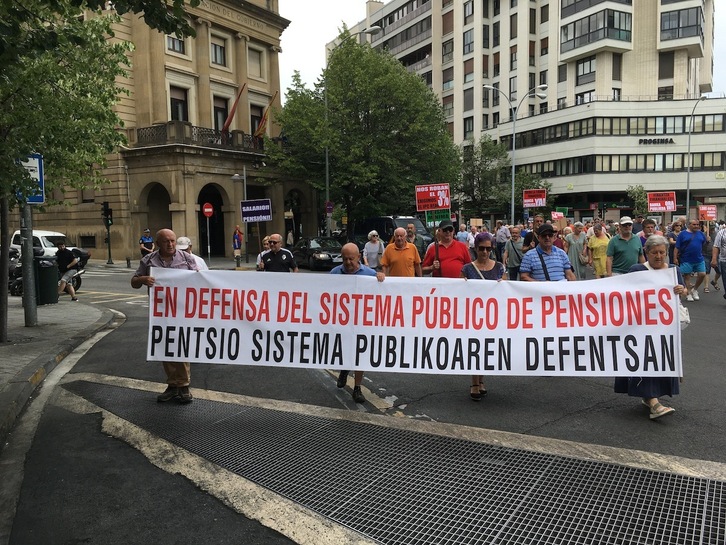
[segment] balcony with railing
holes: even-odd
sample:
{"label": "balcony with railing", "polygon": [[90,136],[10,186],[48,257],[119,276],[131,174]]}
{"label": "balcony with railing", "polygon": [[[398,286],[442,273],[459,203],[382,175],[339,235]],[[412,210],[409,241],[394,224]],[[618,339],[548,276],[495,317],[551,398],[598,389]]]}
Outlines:
{"label": "balcony with railing", "polygon": [[139,148],[175,144],[180,144],[264,154],[264,139],[237,130],[229,131],[221,131],[204,127],[193,126],[190,122],[176,121],[169,122],[148,127],[137,128],[135,132],[135,141],[133,133],[129,135],[133,148]]}

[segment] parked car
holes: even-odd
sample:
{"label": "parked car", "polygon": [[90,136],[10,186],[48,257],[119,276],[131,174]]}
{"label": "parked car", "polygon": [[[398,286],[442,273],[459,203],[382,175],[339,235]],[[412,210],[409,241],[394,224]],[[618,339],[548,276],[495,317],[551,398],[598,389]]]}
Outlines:
{"label": "parked car", "polygon": [[330,269],[342,263],[342,257],[341,253],[342,247],[341,243],[337,240],[331,237],[302,237],[293,247],[292,252],[299,267],[306,267],[311,270],[322,269]]}
{"label": "parked car", "polygon": [[[57,249],[57,243],[61,241],[67,241],[67,237],[62,233],[53,231],[39,230],[33,230],[33,247],[43,249],[42,255],[47,256],[55,256]],[[22,252],[22,243],[20,231],[16,230],[12,235],[10,247]],[[74,250],[73,246],[67,245],[67,249]]]}
{"label": "parked car", "polygon": [[366,245],[368,233],[373,230],[377,231],[381,240],[387,244],[393,239],[393,233],[395,229],[401,227],[405,229],[410,222],[414,225],[417,233],[421,235],[427,247],[433,241],[433,237],[419,218],[411,216],[397,216],[380,216],[365,218],[354,223],[352,234],[348,236],[348,239],[357,243],[362,248],[361,244]]}

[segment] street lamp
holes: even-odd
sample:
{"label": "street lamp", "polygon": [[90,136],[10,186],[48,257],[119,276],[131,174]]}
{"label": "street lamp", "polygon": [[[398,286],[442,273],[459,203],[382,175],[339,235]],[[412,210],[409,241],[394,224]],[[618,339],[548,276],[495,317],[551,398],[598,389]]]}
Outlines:
{"label": "street lamp", "polygon": [[518,111],[525,99],[534,96],[544,101],[547,97],[546,92],[548,88],[548,84],[542,84],[529,90],[514,108],[509,97],[505,92],[498,88],[490,85],[484,85],[483,88],[493,90],[499,92],[509,104],[510,110],[512,113],[512,135],[511,176],[511,211],[510,222],[514,223],[515,203],[515,163],[516,141],[516,122]]}
{"label": "street lamp", "polygon": [[[237,172],[231,177],[232,183],[238,183],[241,181],[243,184],[243,195],[242,200],[245,201],[247,200],[247,186],[246,165],[243,165],[243,173],[241,177]],[[247,226],[243,224],[244,226],[244,233],[245,255],[245,262],[248,263],[249,261],[248,244],[248,231]],[[241,256],[236,256],[236,266],[240,268]],[[244,221],[244,218],[241,219]]]}
{"label": "street lamp", "polygon": [[691,157],[691,136],[693,128],[694,115],[696,108],[701,101],[707,99],[707,95],[702,95],[696,102],[694,105],[691,113],[688,134],[688,144],[687,157],[688,161],[687,170],[687,177],[686,184],[687,188],[685,208],[685,214],[688,221],[690,218],[689,212],[690,194],[690,178],[692,158]]}
{"label": "street lamp", "polygon": [[[326,134],[325,157],[325,205],[327,209],[330,199],[329,156],[329,146],[327,142],[327,136]],[[368,35],[372,36],[382,32],[381,26],[371,26],[371,27],[347,36],[342,41],[335,45],[329,52],[331,53],[338,47],[344,43],[353,36],[358,37],[362,35]],[[324,95],[324,117],[326,129],[328,128],[328,109],[327,86],[328,55],[326,51],[325,67],[326,76],[323,81],[324,85],[323,89]],[[330,216],[326,210],[326,236],[331,237],[331,227]]]}

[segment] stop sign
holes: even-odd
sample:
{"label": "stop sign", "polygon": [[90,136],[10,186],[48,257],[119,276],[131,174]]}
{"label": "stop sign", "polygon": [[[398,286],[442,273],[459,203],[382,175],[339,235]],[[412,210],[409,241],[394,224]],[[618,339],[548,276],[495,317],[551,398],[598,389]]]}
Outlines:
{"label": "stop sign", "polygon": [[214,212],[213,204],[209,203],[204,203],[202,209],[204,216],[208,218],[212,216]]}

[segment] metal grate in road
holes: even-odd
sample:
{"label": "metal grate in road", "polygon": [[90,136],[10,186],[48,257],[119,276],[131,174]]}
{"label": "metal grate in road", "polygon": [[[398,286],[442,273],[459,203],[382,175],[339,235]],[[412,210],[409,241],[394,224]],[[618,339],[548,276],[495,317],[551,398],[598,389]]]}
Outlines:
{"label": "metal grate in road", "polygon": [[156,403],[155,396],[147,392],[80,381],[64,385],[68,390],[158,436],[384,544],[397,545],[499,544],[504,545],[724,545],[726,541],[726,487],[724,482],[534,452],[354,422],[197,399],[192,405],[172,407]]}

